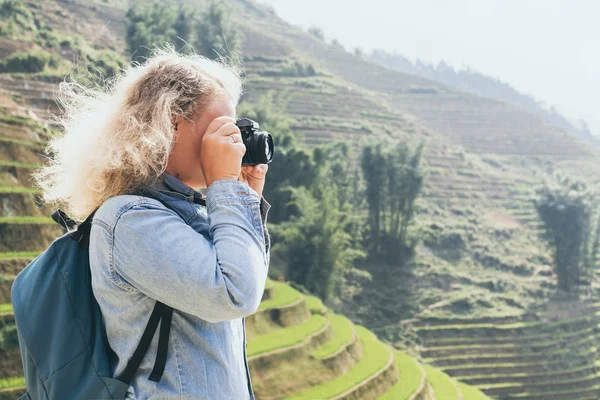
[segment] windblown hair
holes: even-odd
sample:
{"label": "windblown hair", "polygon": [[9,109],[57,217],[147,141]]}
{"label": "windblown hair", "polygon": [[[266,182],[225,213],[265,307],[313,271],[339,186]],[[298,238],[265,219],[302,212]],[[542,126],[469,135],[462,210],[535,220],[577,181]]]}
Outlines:
{"label": "windblown hair", "polygon": [[167,166],[168,158],[176,139],[173,123],[174,118],[180,116],[190,119],[199,114],[217,98],[231,99],[237,103],[241,95],[242,85],[239,65],[221,60],[216,61],[197,55],[181,55],[171,48],[155,50],[152,56],[140,65],[134,65],[108,81],[90,89],[73,82],[61,82],[58,101],[65,111],[58,121],[62,132],[51,138],[46,148],[49,163],[31,174],[42,191],[43,201],[60,207],[73,217],[83,219],[107,199],[155,182]]}

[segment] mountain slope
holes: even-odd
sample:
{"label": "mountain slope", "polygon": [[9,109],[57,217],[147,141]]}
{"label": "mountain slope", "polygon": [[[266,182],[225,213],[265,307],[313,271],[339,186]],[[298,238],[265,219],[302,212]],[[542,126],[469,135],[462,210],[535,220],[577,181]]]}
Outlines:
{"label": "mountain slope", "polygon": [[[436,318],[451,326],[441,333],[462,335],[461,326],[478,336],[481,332],[471,326],[483,318],[491,318],[490,324],[499,326],[506,315],[517,318],[537,312],[535,306],[547,304],[556,287],[547,249],[536,236],[539,225],[529,197],[546,168],[561,167],[591,181],[597,167],[596,152],[566,132],[548,125],[538,117],[501,102],[466,93],[423,78],[384,68],[345,52],[285,23],[267,9],[248,1],[231,1],[237,25],[244,31],[243,52],[247,78],[244,101],[256,101],[265,93],[274,92],[275,100],[293,120],[293,130],[310,146],[335,140],[349,141],[357,151],[362,140],[374,137],[416,142],[426,139],[425,158],[429,173],[417,220],[425,238],[413,263],[406,268],[370,261],[361,266],[373,276],[360,293],[344,294],[339,309],[355,323],[366,326],[386,341],[422,350],[428,361],[449,371],[442,355],[428,355],[429,347],[445,352],[426,342],[439,331],[423,328]],[[0,129],[0,200],[0,235],[10,239],[2,242],[2,273],[8,283],[32,252],[40,251],[59,233],[48,218],[30,218],[49,214],[50,210],[38,211],[29,175],[40,162],[45,131],[42,125],[51,112],[58,112],[54,100],[61,69],[27,74],[0,74]],[[109,52],[114,59],[123,58],[125,18],[118,2],[49,1],[41,2],[26,1],[29,10],[48,25],[59,39],[79,38],[94,50]],[[582,377],[593,390],[595,383],[590,367],[595,363],[595,354],[585,341],[579,350],[584,354],[580,360],[560,362],[550,375],[540,378],[534,370],[503,372],[499,379],[493,369],[479,377],[466,374],[454,374],[487,390],[499,390],[493,384],[536,389],[536,383],[560,374],[563,382]],[[273,321],[265,320],[265,331],[257,331],[256,356],[278,349],[269,346],[276,343],[285,347],[326,345],[335,324],[344,325],[340,317],[314,313],[307,314],[284,335],[277,335]],[[362,340],[376,355],[375,370],[358,369],[350,380],[337,381],[335,388],[351,389],[381,372],[384,386],[377,385],[376,394],[383,395],[382,390],[405,393],[393,383],[394,370],[378,342],[365,332]],[[68,62],[74,62],[84,44],[76,44],[75,48],[43,47],[35,31],[27,31],[25,35],[0,40],[4,58],[24,49],[43,49]],[[256,373],[258,391],[273,387],[290,394],[307,388],[277,380],[267,371]],[[422,398],[458,385],[438,374],[430,384],[420,385]],[[298,76],[281,74],[292,62],[314,65],[315,76]],[[312,378],[320,393],[332,393],[318,373]],[[497,350],[494,346],[481,350],[474,359],[455,366],[473,368],[471,361]],[[593,324],[578,327],[574,335],[596,334]],[[586,371],[580,376],[567,366],[577,362]],[[324,354],[348,341],[342,340],[318,352]],[[335,376],[327,374],[329,383],[346,373],[334,368]],[[401,356],[393,355],[402,380]],[[472,336],[463,345],[482,346]],[[348,358],[345,365],[359,365]],[[555,334],[542,331],[541,338]],[[564,341],[560,328],[555,333]]]}

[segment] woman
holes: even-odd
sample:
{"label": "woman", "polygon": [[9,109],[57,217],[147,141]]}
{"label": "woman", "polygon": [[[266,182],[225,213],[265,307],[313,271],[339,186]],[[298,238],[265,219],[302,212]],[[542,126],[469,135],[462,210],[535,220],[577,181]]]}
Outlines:
{"label": "woman", "polygon": [[[130,68],[101,91],[91,91],[63,84],[61,92],[66,111],[63,121],[65,135],[50,142],[49,147],[53,155],[52,165],[35,174],[47,201],[59,201],[72,215],[84,217],[101,204],[93,219],[90,241],[90,259],[93,292],[101,308],[110,346],[117,356],[113,369],[113,377],[120,376],[138,343],[154,306],[158,300],[174,309],[165,370],[159,383],[148,379],[155,362],[158,338],[157,332],[129,388],[128,399],[254,399],[247,362],[244,318],[256,311],[261,299],[268,270],[270,241],[265,223],[270,205],[261,197],[268,165],[240,166],[246,148],[235,122],[235,110],[241,91],[240,75],[234,67],[198,56],[183,56],[169,50],[158,52],[144,64]],[[148,189],[152,198],[131,194],[141,188]],[[158,197],[176,211],[170,209],[152,197]]]}

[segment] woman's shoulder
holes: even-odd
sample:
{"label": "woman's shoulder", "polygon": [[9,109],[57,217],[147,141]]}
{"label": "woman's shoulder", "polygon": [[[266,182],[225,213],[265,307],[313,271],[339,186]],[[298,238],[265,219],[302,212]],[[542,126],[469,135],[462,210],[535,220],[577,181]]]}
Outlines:
{"label": "woman's shoulder", "polygon": [[124,213],[134,209],[167,209],[159,200],[139,195],[121,195],[113,196],[106,200],[104,202],[97,210],[93,218],[92,223],[103,225],[107,228],[112,230]]}

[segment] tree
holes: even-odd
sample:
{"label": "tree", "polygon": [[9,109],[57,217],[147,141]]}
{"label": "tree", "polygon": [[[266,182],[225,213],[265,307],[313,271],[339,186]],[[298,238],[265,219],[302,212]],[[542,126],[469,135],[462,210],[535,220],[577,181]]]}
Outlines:
{"label": "tree", "polygon": [[582,284],[588,283],[597,261],[598,248],[600,242],[598,209],[596,205],[598,198],[596,191],[589,188],[585,183],[567,177],[557,172],[537,190],[537,198],[534,202],[538,214],[543,224],[544,230],[543,236],[549,244],[553,254],[554,267],[558,282],[558,288],[569,293]]}
{"label": "tree", "polygon": [[221,2],[213,1],[208,4],[200,16],[191,8],[185,6],[181,7],[172,1],[155,2],[148,5],[138,0],[128,10],[126,14],[128,21],[126,41],[129,51],[133,54],[132,62],[140,62],[150,56],[152,46],[165,43],[173,44],[182,52],[186,53],[196,51],[204,56],[214,59],[224,56],[231,56],[240,52],[241,34],[231,21],[229,9]]}
{"label": "tree", "polygon": [[331,184],[326,178],[332,173],[325,167],[320,170],[319,175],[311,189],[305,188],[292,188],[292,200],[297,203],[300,211],[300,215],[281,225],[280,232],[280,240],[275,246],[273,251],[286,260],[288,267],[288,278],[292,281],[302,285],[325,300],[336,294],[339,287],[340,279],[346,271],[354,269],[353,264],[354,260],[364,257],[365,253],[361,250],[354,247],[352,235],[348,232],[354,218],[350,204],[340,205],[336,186]]}
{"label": "tree", "polygon": [[270,164],[263,195],[272,206],[269,216],[270,221],[274,223],[286,221],[292,217],[299,214],[299,210],[292,198],[292,192],[290,188],[299,187],[310,187],[316,179],[317,169],[309,151],[302,147],[297,139],[296,134],[291,130],[289,117],[285,116],[280,101],[276,102],[274,97],[275,93],[271,91],[261,97],[259,101],[252,104],[242,103],[238,108],[238,115],[250,118],[259,123],[261,130],[267,131],[272,134],[274,141],[274,154],[272,163]]}
{"label": "tree", "polygon": [[308,33],[309,33],[318,38],[322,40],[325,40],[325,36],[323,30],[319,27],[314,25],[308,28]]}
{"label": "tree", "polygon": [[[193,51],[193,45],[195,38],[195,28],[199,23],[199,19],[195,10],[189,7],[184,6],[180,10],[173,26],[175,33],[175,37],[171,40],[179,46],[182,45],[182,49],[180,51],[188,53]],[[185,46],[185,44],[189,44],[189,46]]]}
{"label": "tree", "polygon": [[132,62],[141,62],[150,56],[152,45],[173,41],[177,34],[174,27],[177,19],[177,13],[174,5],[170,2],[155,2],[149,5],[138,1],[129,8],[126,14],[128,21],[126,40],[128,48],[132,57]]}
{"label": "tree", "polygon": [[230,11],[223,2],[211,1],[207,8],[202,14],[196,30],[196,48],[199,53],[211,59],[216,59],[222,56],[229,55],[239,54],[241,45],[241,33],[235,26],[230,17]]}
{"label": "tree", "polygon": [[391,262],[403,263],[407,257],[411,256],[415,246],[415,242],[409,238],[409,227],[414,218],[416,200],[421,192],[424,178],[424,174],[421,165],[421,159],[423,144],[418,145],[415,149],[410,149],[405,143],[401,143],[390,149],[386,142],[378,142],[363,147],[360,158],[360,166],[365,185],[365,197],[368,213],[366,236],[367,247],[372,255],[380,256]]}

